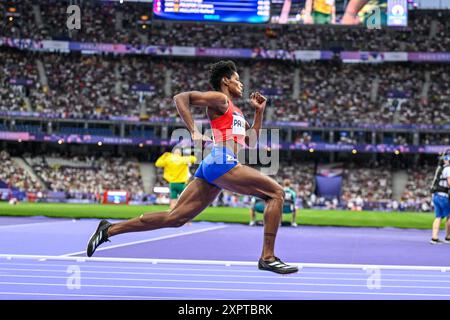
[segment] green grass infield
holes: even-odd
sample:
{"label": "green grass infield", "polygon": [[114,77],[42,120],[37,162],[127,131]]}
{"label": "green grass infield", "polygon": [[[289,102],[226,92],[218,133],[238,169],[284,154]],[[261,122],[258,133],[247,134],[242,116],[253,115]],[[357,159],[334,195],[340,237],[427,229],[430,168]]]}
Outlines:
{"label": "green grass infield", "polygon": [[[306,209],[298,211],[297,222],[300,225],[333,226],[360,227],[389,227],[402,228],[431,229],[432,223],[435,215],[431,213],[397,212],[353,211],[331,210],[316,210]],[[102,218],[125,219],[136,217],[143,213],[151,212],[164,211],[168,209],[166,205],[143,206],[108,205],[86,204],[55,204],[33,203],[20,203],[16,205],[12,205],[2,202],[0,205],[0,215],[5,216],[43,216],[65,218]],[[205,221],[235,223],[243,223],[247,224],[249,221],[249,208],[210,207],[195,218],[195,221]],[[290,221],[291,215],[283,214],[283,221]],[[258,215],[258,219],[262,220],[262,215]]]}

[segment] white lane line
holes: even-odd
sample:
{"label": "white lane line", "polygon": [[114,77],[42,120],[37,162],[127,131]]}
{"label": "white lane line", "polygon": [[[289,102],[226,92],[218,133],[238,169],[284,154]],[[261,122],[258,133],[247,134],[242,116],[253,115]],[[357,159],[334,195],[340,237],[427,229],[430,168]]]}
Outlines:
{"label": "white lane line", "polygon": [[[260,274],[261,270],[239,269],[226,267],[212,269],[206,268],[181,268],[169,266],[163,268],[157,267],[154,265],[150,265],[143,267],[120,266],[102,265],[95,265],[86,263],[86,261],[82,261],[81,268],[101,269],[103,273],[105,269],[134,270],[140,270],[155,271],[159,270],[168,271],[192,271],[211,272],[228,273],[232,272],[241,273],[256,273]],[[389,276],[410,277],[426,277],[443,279],[450,278],[450,274],[444,273],[432,274],[410,273],[388,273],[382,272],[383,277]],[[38,262],[34,263],[17,263],[11,260],[4,262],[0,261],[0,266],[22,266],[45,267],[66,267],[70,264],[54,264],[47,260],[43,265]],[[326,275],[357,276],[366,275],[365,271],[355,272],[316,272],[304,269],[302,269],[300,273],[302,275]],[[231,277],[241,277],[237,275],[224,275]],[[444,280],[437,280],[440,282],[447,282]],[[320,278],[310,278],[313,279],[322,279]],[[11,271],[16,269],[7,269]],[[288,277],[296,277],[291,275]],[[33,270],[40,270],[38,269],[30,269]]]}
{"label": "white lane line", "polygon": [[[285,281],[290,281],[295,279],[302,280],[325,280],[348,281],[367,281],[368,277],[366,276],[362,278],[346,278],[324,277],[305,277],[300,274],[298,275],[279,276],[274,274],[258,275],[260,276],[250,275],[234,275],[212,274],[182,273],[158,272],[151,272],[107,271],[95,271],[82,269],[83,274],[101,274],[124,275],[149,276],[161,276],[165,277],[170,276],[193,277],[206,277],[227,278],[225,279],[234,278],[273,279]],[[32,269],[4,268],[0,268],[0,270],[4,270],[13,272],[16,271],[32,272],[37,273],[67,273],[67,269]],[[446,280],[411,279],[385,279],[383,276],[382,281],[385,282],[414,282],[435,283],[449,283],[450,281]],[[28,276],[31,277],[46,277],[44,276]],[[11,276],[9,274],[1,276]],[[29,275],[24,275],[22,276],[26,277]],[[189,272],[189,269],[184,270]]]}
{"label": "white lane line", "polygon": [[[106,270],[105,269],[134,270],[142,270],[155,271],[159,270],[170,271],[191,271],[214,272],[227,273],[231,272],[242,273],[256,273],[260,274],[261,270],[251,270],[231,268],[218,268],[214,269],[202,268],[179,268],[170,266],[163,268],[156,267],[154,265],[143,267],[117,266],[103,265],[81,264],[80,267],[86,268]],[[450,274],[439,272],[439,274],[397,273],[387,273],[383,272],[382,275],[384,277],[388,276],[409,277],[413,276],[416,277],[434,278],[445,279],[450,278]],[[48,261],[43,264],[38,262],[34,263],[17,263],[10,260],[3,262],[0,259],[0,266],[22,266],[45,267],[66,267],[70,264],[61,264],[47,263]],[[302,269],[300,273],[302,275],[329,275],[352,276],[357,276],[366,275],[365,271],[361,270],[360,272],[316,272],[306,269]],[[82,261],[82,263],[86,263],[86,261]],[[322,278],[314,278],[318,280]],[[436,272],[435,270],[430,272]]]}
{"label": "white lane line", "polygon": [[[183,236],[195,234],[203,232],[211,231],[225,228],[228,226],[224,225],[222,226],[218,226],[212,227],[196,230],[161,236],[153,238],[130,242],[114,245],[109,246],[102,248],[97,249],[96,252],[101,251],[118,248],[128,246],[145,243],[150,242],[167,239]],[[75,252],[62,255],[60,256],[62,257],[67,257],[86,253],[86,249],[82,251]]]}
{"label": "white lane line", "polygon": [[[14,259],[49,260],[71,261],[75,261],[79,262],[84,261],[110,262],[131,263],[144,263],[155,264],[162,263],[173,264],[212,265],[239,266],[258,266],[256,261],[232,261],[210,260],[167,259],[133,258],[92,257],[90,258],[82,257],[62,256],[40,255],[0,254],[0,258],[5,258],[9,260]],[[312,268],[335,269],[351,269],[374,270],[372,269],[401,270],[428,271],[442,271],[440,272],[450,271],[450,266],[421,266],[399,265],[375,265],[353,264],[338,264],[316,263],[298,263],[290,263],[298,266],[301,268]],[[205,229],[194,231],[199,232],[210,231]],[[188,233],[178,234],[169,237],[185,235]],[[149,241],[153,241],[156,239],[151,239],[142,241],[146,242]],[[220,227],[213,227],[216,228],[224,228],[227,226],[222,226]],[[127,244],[119,245],[120,246],[130,245],[128,242]]]}
{"label": "white lane line", "polygon": [[62,221],[52,221],[42,222],[30,223],[18,224],[6,225],[2,225],[1,224],[0,229],[8,229],[20,227],[38,227],[45,226],[51,224],[57,224],[66,223],[71,222],[69,223],[74,223],[73,220],[66,220]]}
{"label": "white lane line", "polygon": [[[299,293],[322,294],[336,294],[343,295],[341,294],[354,295],[376,295],[399,296],[412,296],[435,297],[450,297],[450,294],[441,294],[419,293],[410,293],[378,292],[357,292],[351,291],[347,292],[343,291],[324,291],[290,290],[268,289],[257,289],[235,288],[220,288],[198,287],[174,287],[152,286],[141,286],[119,285],[98,285],[82,284],[84,288],[88,287],[97,288],[111,288],[134,289],[147,289],[183,291],[211,291],[234,292],[263,292],[271,294],[276,293]],[[67,287],[67,284],[39,283],[30,283],[8,282],[0,282],[0,285],[29,286],[46,286]]]}
{"label": "white lane line", "polygon": [[[70,261],[66,264],[58,264],[48,263],[49,261],[45,259],[41,259],[33,263],[16,263],[12,260],[6,260],[6,262],[1,262],[0,260],[0,269],[13,270],[8,268],[1,268],[3,266],[9,267],[16,266],[31,266],[36,268],[43,267],[67,267],[75,263],[79,263],[79,267],[94,269],[101,269],[102,271],[106,269],[131,270],[161,270],[168,271],[172,270],[177,271],[203,271],[224,273],[225,272],[250,273],[261,273],[261,271],[255,268],[242,269],[234,267],[218,266],[215,268],[196,268],[186,267],[184,268],[168,266],[163,268],[164,267],[158,267],[159,264],[147,264],[147,266],[143,267],[114,266],[102,265],[96,262],[93,265],[89,259],[81,261]],[[366,274],[362,271],[359,273],[353,273],[359,275]],[[336,274],[348,274],[343,272],[342,272]],[[29,270],[40,270],[33,268]]]}
{"label": "white lane line", "polygon": [[[96,277],[90,277],[82,276],[83,283],[86,280],[125,281],[152,282],[184,283],[195,283],[218,284],[229,284],[252,285],[269,285],[292,286],[314,286],[321,287],[319,286],[332,287],[358,287],[367,288],[367,279],[357,279],[364,284],[350,284],[328,283],[315,283],[293,282],[274,282],[246,281],[200,280],[171,279],[151,278],[118,278]],[[383,288],[400,288],[423,289],[446,289],[450,290],[450,286],[443,287],[441,286],[417,286],[393,285],[379,284]],[[7,275],[6,277],[20,278],[57,279],[67,279],[67,276],[46,276],[24,275]],[[323,280],[337,280],[328,278]],[[184,276],[181,273],[180,276]]]}
{"label": "white lane line", "polygon": [[[0,292],[0,295],[5,295],[10,296],[10,295],[33,296],[56,296],[60,298],[63,297],[78,297],[83,298],[87,297],[100,298],[105,298],[112,299],[110,298],[125,299],[142,299],[149,300],[162,299],[166,299],[173,300],[175,297],[157,296],[139,296],[117,295],[104,295],[82,294],[77,294],[55,293],[45,293],[23,292]],[[200,297],[202,298],[197,298],[185,297],[187,298],[180,297],[176,297],[177,300],[179,299],[186,300],[215,300],[215,299]],[[5,298],[1,300],[6,300]],[[13,299],[8,299],[11,300]]]}

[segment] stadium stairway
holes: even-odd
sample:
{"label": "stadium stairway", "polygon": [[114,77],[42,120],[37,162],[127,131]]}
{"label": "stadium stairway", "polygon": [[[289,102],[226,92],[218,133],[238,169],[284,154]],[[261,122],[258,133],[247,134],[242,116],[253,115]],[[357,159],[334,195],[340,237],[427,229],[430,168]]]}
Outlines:
{"label": "stadium stairway", "polygon": [[29,98],[25,96],[23,98],[25,107],[28,111],[32,111],[31,103]]}
{"label": "stadium stairway", "polygon": [[139,38],[141,44],[144,45],[148,45],[149,43],[149,39],[147,34],[145,33],[138,33],[137,35]]}
{"label": "stadium stairway", "polygon": [[36,65],[38,72],[39,76],[39,80],[42,86],[44,87],[48,87],[48,79],[45,70],[45,68],[41,60],[39,59],[36,60]]}
{"label": "stadium stairway", "polygon": [[406,170],[400,170],[393,173],[392,181],[393,185],[392,184],[393,192],[393,199],[399,201],[406,187],[408,180],[408,175]]}
{"label": "stadium stairway", "polygon": [[139,164],[141,176],[142,177],[144,192],[147,194],[152,193],[152,190],[156,180],[156,171],[154,166],[152,163],[140,162]]}
{"label": "stadium stairway", "polygon": [[12,160],[16,165],[24,170],[29,173],[32,178],[37,181],[42,189],[43,190],[48,191],[48,189],[46,185],[42,179],[36,174],[32,168],[23,158],[17,157],[11,157]]}
{"label": "stadium stairway", "polygon": [[300,88],[301,84],[300,81],[300,70],[297,66],[294,71],[293,88],[292,99],[294,100],[298,99],[298,98],[300,94]]}
{"label": "stadium stairway", "polygon": [[36,25],[40,28],[44,28],[44,26],[40,9],[40,6],[36,4],[33,4],[32,7],[34,17]]}
{"label": "stadium stairway", "polygon": [[[115,84],[114,87],[115,94],[119,96],[122,95],[122,86],[123,84],[121,80],[117,80]],[[118,64],[117,63],[114,67],[114,74],[116,79],[121,79],[120,65]]]}
{"label": "stadium stairway", "polygon": [[428,100],[430,87],[431,85],[431,75],[430,71],[426,71],[425,74],[425,82],[423,85],[422,90],[420,96],[422,100]]}
{"label": "stadium stairway", "polygon": [[123,28],[123,13],[120,9],[119,11],[115,12],[115,30],[122,30]]}
{"label": "stadium stairway", "polygon": [[372,85],[370,93],[370,98],[371,102],[375,103],[377,101],[379,92],[380,79],[379,75],[376,75],[372,83]]}
{"label": "stadium stairway", "polygon": [[171,82],[173,71],[172,69],[168,68],[165,73],[164,92],[165,96],[167,97],[171,97],[172,95],[172,82]]}
{"label": "stadium stairway", "polygon": [[[250,68],[247,66],[245,66],[243,72],[242,77],[242,81],[244,85],[244,97],[248,97],[250,95],[250,91],[252,91],[254,90],[254,88],[250,88]],[[258,90],[259,89],[255,89],[256,90]]]}

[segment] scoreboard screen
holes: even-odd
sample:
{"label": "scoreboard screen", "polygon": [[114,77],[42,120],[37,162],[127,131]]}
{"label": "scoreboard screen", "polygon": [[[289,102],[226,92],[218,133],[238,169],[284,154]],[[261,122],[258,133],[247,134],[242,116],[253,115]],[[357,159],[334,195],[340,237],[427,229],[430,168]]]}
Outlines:
{"label": "scoreboard screen", "polygon": [[153,10],[154,18],[166,20],[215,22],[238,23],[251,23],[249,24],[265,23],[270,20],[270,0],[153,0]]}

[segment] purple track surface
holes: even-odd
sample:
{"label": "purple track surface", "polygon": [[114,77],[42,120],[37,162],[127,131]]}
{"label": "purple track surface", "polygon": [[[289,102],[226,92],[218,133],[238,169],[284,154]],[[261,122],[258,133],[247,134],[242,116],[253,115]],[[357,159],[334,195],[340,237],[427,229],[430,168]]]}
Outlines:
{"label": "purple track surface", "polygon": [[[370,271],[359,267],[305,266],[296,274],[284,276],[258,270],[255,266],[207,264],[210,260],[256,262],[261,250],[263,227],[251,227],[243,225],[201,222],[175,229],[167,229],[120,235],[100,247],[95,254],[94,258],[114,258],[119,261],[101,261],[90,259],[68,261],[57,258],[43,260],[31,256],[44,256],[83,257],[87,240],[98,225],[98,220],[92,219],[75,220],[38,217],[0,217],[0,299],[253,299],[450,299],[450,273],[444,270],[417,270],[406,266],[428,266],[450,267],[450,245],[445,244],[433,246],[429,244],[430,230],[377,229],[372,228],[298,227],[280,227],[277,242],[277,255],[287,262],[302,263],[351,265],[355,264],[374,265]],[[142,261],[129,261],[136,258],[148,259],[196,260],[199,264],[184,262],[174,263]],[[405,266],[405,269],[377,269],[376,265]],[[10,259],[7,255],[19,255]]]}

